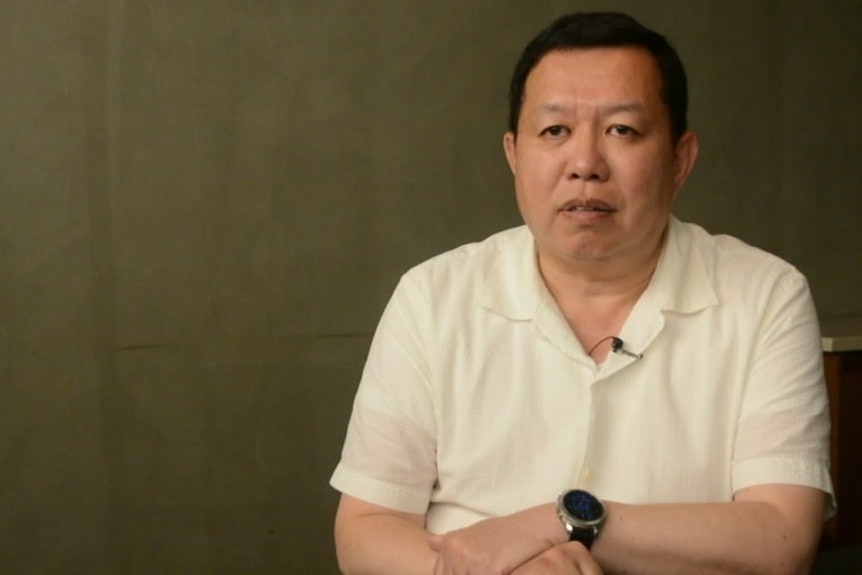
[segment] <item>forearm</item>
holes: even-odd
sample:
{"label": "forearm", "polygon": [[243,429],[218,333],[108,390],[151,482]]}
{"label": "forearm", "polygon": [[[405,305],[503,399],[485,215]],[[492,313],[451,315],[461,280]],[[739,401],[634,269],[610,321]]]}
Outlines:
{"label": "forearm", "polygon": [[430,575],[433,571],[437,553],[431,549],[428,542],[430,535],[424,528],[421,516],[379,511],[366,503],[343,496],[336,519],[335,538],[339,566],[344,575]]}
{"label": "forearm", "polygon": [[710,574],[747,573],[770,574],[800,574],[808,572],[819,537],[819,524],[811,522],[811,514],[799,516],[788,515],[779,508],[765,501],[739,501],[731,503],[644,505],[637,506],[609,503],[607,524],[591,550],[607,573],[630,573],[639,575],[689,573]]}

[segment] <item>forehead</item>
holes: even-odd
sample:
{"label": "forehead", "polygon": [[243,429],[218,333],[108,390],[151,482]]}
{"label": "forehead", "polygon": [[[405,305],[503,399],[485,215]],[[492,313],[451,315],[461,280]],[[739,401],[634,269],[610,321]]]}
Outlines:
{"label": "forehead", "polygon": [[648,109],[664,108],[661,98],[662,77],[657,62],[651,53],[644,49],[636,47],[599,47],[556,50],[544,55],[527,77],[524,96],[524,106],[529,107],[536,106],[545,107],[549,104],[570,105],[586,104],[601,105],[616,105],[624,101],[641,105]]}

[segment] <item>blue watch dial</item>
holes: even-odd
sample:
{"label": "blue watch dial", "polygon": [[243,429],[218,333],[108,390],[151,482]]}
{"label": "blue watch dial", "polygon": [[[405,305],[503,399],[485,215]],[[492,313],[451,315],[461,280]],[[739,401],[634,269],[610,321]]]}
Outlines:
{"label": "blue watch dial", "polygon": [[563,498],[563,504],[566,510],[574,517],[582,521],[591,522],[600,520],[603,516],[604,512],[604,506],[598,499],[588,492],[581,490],[573,490],[566,492]]}

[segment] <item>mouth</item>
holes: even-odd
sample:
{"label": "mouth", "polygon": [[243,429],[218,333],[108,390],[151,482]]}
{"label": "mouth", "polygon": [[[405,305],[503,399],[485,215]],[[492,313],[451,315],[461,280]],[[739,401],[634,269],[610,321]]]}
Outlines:
{"label": "mouth", "polygon": [[596,213],[612,213],[616,211],[611,205],[603,201],[594,199],[592,200],[572,200],[564,204],[560,209],[561,212],[566,212],[573,213],[577,212]]}

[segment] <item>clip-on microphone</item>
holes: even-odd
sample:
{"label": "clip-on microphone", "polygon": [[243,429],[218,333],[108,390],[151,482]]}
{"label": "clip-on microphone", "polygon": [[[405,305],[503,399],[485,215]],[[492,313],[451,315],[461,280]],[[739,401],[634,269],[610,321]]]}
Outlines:
{"label": "clip-on microphone", "polygon": [[625,349],[623,340],[617,337],[613,337],[612,340],[611,348],[614,353],[625,355],[635,359],[643,359],[643,353],[638,354]]}

